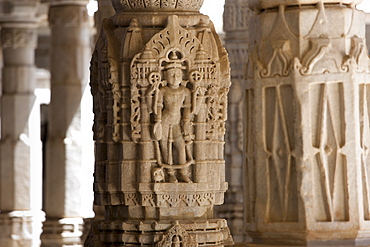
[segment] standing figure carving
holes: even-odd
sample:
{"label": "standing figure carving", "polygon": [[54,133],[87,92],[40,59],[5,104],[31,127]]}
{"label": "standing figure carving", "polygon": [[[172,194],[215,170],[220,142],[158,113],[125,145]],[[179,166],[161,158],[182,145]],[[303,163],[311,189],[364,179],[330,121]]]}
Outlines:
{"label": "standing figure carving", "polygon": [[[153,130],[156,146],[158,163],[162,168],[166,163],[168,167],[173,166],[167,169],[168,179],[169,182],[178,182],[178,180],[185,182],[191,182],[187,168],[193,161],[189,146],[192,140],[191,127],[191,90],[182,85],[183,78],[183,74],[181,62],[175,52],[170,52],[170,61],[165,67],[165,74],[167,85],[156,89],[155,95],[158,95],[154,106],[154,118],[155,122]],[[178,178],[176,176],[176,168],[180,168]],[[158,140],[160,145],[159,149]]]}

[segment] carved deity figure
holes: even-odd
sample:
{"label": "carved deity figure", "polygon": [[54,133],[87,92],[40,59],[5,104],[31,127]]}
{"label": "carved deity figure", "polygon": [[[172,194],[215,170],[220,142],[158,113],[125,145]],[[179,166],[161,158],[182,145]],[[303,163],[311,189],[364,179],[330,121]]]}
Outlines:
{"label": "carved deity figure", "polygon": [[[189,149],[191,142],[191,90],[181,85],[183,77],[182,65],[175,52],[171,52],[170,55],[170,62],[164,67],[165,71],[164,73],[167,85],[158,89],[158,96],[155,103],[157,108],[154,115],[155,124],[153,130],[154,136],[160,145],[160,157],[166,165],[169,182],[178,182],[178,178],[181,181],[191,183],[187,168],[187,156],[191,156]],[[176,177],[176,168],[179,168],[179,173]],[[173,168],[167,168],[172,166]]]}

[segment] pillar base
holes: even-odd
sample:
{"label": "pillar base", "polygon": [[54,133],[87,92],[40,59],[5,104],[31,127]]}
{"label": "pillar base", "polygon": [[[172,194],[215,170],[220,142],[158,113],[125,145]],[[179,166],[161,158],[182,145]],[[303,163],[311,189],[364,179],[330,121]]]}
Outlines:
{"label": "pillar base", "polygon": [[62,219],[47,219],[43,226],[43,232],[41,236],[42,247],[65,247],[69,246],[78,247],[82,246],[81,237],[83,233],[83,218],[64,218]]}
{"label": "pillar base", "polygon": [[85,246],[92,247],[115,246],[155,246],[159,247],[166,246],[187,246],[191,247],[200,246],[222,246],[234,244],[226,221],[222,219],[214,219],[210,220],[193,220],[165,221],[118,221],[96,221],[92,224],[92,228],[89,236],[86,241]]}
{"label": "pillar base", "polygon": [[224,204],[216,207],[215,209],[219,218],[222,218],[227,219],[228,225],[232,234],[234,242],[236,243],[240,243],[249,242],[252,240],[249,236],[245,230],[244,224],[243,213],[243,205],[240,203],[227,203],[229,204]]}
{"label": "pillar base", "polygon": [[38,246],[40,241],[39,237],[41,233],[42,223],[46,217],[42,211],[11,211],[13,212],[0,213],[0,246],[8,247],[31,246]]}

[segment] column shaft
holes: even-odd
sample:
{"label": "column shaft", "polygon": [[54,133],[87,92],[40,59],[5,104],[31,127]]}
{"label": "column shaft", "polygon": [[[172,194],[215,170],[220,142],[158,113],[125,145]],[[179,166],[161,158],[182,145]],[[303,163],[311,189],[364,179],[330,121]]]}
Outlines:
{"label": "column shaft", "polygon": [[231,71],[231,77],[232,83],[229,94],[228,116],[225,149],[226,173],[226,179],[229,184],[228,190],[225,194],[225,204],[216,208],[216,212],[219,216],[227,219],[232,234],[235,242],[239,243],[247,240],[247,234],[244,228],[243,203],[243,94],[245,83],[245,74],[244,70],[247,63],[248,52],[249,24],[250,18],[253,12],[248,8],[248,0],[226,0],[224,14],[225,46],[229,54]]}
{"label": "column shaft", "polygon": [[90,41],[91,37],[86,7],[82,4],[54,4],[49,7],[49,21],[51,29],[51,100],[49,111],[49,121],[48,138],[46,148],[47,155],[46,162],[46,177],[45,210],[47,218],[43,228],[42,241],[43,246],[73,246],[81,244],[81,238],[84,211],[92,210],[83,206],[84,202],[83,186],[85,176],[90,177],[83,165],[83,144],[86,137],[83,133],[83,129],[90,129],[90,125],[82,126],[82,120],[83,110],[81,104],[88,78],[88,71],[90,52]]}
{"label": "column shaft", "polygon": [[2,24],[1,38],[3,51],[4,64],[2,78],[3,78],[1,104],[1,131],[0,154],[0,242],[6,246],[33,246],[38,244],[43,216],[41,209],[42,177],[41,147],[40,134],[40,110],[34,94],[35,82],[34,52],[37,40],[35,23],[13,23],[9,22]]}
{"label": "column shaft", "polygon": [[249,67],[246,96],[246,154],[247,158],[246,173],[246,194],[247,228],[255,242],[270,243],[281,243],[297,245],[320,245],[369,244],[370,240],[369,201],[369,162],[368,158],[369,118],[369,59],[366,47],[364,13],[355,9],[355,5],[361,1],[343,1],[339,4],[334,1],[303,1],[299,7],[296,6],[297,1],[286,1],[283,6],[277,1],[262,1],[252,1],[251,6],[256,12],[250,34],[252,35],[250,56],[252,60]]}

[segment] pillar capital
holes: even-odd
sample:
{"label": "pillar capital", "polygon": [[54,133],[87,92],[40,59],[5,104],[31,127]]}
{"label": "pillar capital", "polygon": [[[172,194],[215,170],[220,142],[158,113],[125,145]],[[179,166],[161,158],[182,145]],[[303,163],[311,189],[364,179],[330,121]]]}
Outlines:
{"label": "pillar capital", "polygon": [[251,9],[259,10],[264,9],[275,8],[279,6],[280,5],[291,6],[304,5],[308,5],[317,4],[321,2],[324,4],[339,4],[350,5],[354,4],[356,5],[360,4],[363,0],[249,0],[249,5]]}
{"label": "pillar capital", "polygon": [[49,4],[50,6],[54,6],[71,5],[79,5],[86,6],[88,4],[89,0],[49,0]]}
{"label": "pillar capital", "polygon": [[22,48],[36,48],[37,42],[37,40],[36,29],[26,28],[8,28],[6,27],[1,30],[1,40],[2,48],[5,49],[9,48],[13,49]]}
{"label": "pillar capital", "polygon": [[49,22],[50,26],[77,26],[86,25],[89,23],[89,19],[85,5],[51,5],[50,9],[49,10]]}

